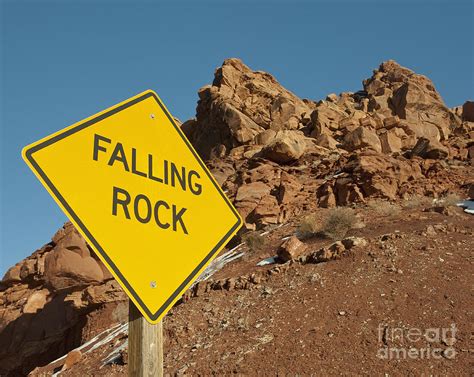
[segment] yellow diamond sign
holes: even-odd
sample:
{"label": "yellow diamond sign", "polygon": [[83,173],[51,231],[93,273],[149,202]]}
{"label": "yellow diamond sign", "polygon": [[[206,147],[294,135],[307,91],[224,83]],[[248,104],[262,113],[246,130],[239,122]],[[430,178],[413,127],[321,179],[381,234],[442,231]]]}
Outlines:
{"label": "yellow diamond sign", "polygon": [[82,234],[149,322],[157,323],[199,275],[241,226],[242,220],[157,95],[151,91],[147,91],[23,148],[23,158],[78,230]]}

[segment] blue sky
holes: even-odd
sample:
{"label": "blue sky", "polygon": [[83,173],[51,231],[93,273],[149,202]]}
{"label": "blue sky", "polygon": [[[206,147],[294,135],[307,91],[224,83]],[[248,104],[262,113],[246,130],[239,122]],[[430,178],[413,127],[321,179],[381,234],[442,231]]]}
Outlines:
{"label": "blue sky", "polygon": [[[194,116],[198,88],[212,81],[214,69],[227,57],[239,57],[253,68],[270,72],[285,86],[301,97],[317,100],[332,92],[353,91],[361,89],[361,83],[382,60],[393,59],[431,78],[449,106],[461,104],[473,96],[473,6],[471,1],[326,1],[188,1],[161,2],[155,1],[11,1],[1,0],[1,94],[1,231],[0,276],[7,268],[47,243],[66,218],[23,162],[19,153],[23,146],[149,88],[157,91],[173,114],[183,120]],[[77,182],[79,188],[94,182]]]}

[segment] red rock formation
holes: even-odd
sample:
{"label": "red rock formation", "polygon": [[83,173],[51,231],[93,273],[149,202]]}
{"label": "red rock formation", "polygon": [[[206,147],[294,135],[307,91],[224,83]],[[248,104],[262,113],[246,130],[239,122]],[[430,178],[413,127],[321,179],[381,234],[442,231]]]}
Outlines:
{"label": "red rock formation", "polygon": [[114,318],[114,310],[127,298],[122,290],[95,255],[89,249],[84,240],[70,223],[66,223],[53,237],[51,242],[8,270],[1,283],[0,300],[0,375],[20,375],[25,374],[34,367],[58,357],[81,344],[88,334],[84,334],[84,328],[93,329],[97,325],[88,323],[89,313],[98,310],[103,311],[107,325],[122,318]]}
{"label": "red rock formation", "polygon": [[[464,167],[474,163],[474,127],[471,101],[452,111],[447,109],[431,81],[392,61],[384,62],[363,85],[364,90],[354,93],[331,94],[318,103],[300,99],[284,88],[268,73],[252,70],[237,59],[228,59],[216,70],[213,83],[200,89],[196,118],[182,124],[182,128],[244,218],[247,229],[259,229],[295,218],[308,208],[342,206],[365,201],[373,197],[395,200],[415,194],[435,196],[461,187],[472,192],[472,183],[463,184],[463,178],[453,166]],[[113,322],[126,319],[126,311],[123,307],[126,297],[112,277],[71,224],[67,224],[54,235],[52,241],[7,271],[0,285],[0,375],[21,375],[44,363],[63,355]],[[290,260],[300,252],[298,244],[294,240],[284,246]],[[321,250],[320,260],[339,255],[339,250]]]}

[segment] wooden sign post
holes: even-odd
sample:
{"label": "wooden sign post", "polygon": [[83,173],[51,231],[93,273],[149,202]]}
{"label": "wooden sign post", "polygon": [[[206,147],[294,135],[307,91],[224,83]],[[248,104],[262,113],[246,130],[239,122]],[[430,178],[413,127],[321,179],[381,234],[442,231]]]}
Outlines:
{"label": "wooden sign post", "polygon": [[129,377],[149,377],[147,376],[159,377],[163,377],[163,343],[162,320],[155,324],[149,323],[143,316],[130,299],[129,301],[128,360]]}

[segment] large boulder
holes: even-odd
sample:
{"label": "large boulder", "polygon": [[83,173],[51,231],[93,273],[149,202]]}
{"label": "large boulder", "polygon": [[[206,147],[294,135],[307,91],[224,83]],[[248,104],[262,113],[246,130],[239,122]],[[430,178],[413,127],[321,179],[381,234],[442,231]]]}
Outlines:
{"label": "large boulder", "polygon": [[279,131],[274,138],[266,147],[262,152],[263,156],[277,163],[288,163],[299,159],[306,150],[308,144],[306,138],[302,133],[295,131]]}
{"label": "large boulder", "polygon": [[410,152],[410,157],[418,156],[423,158],[432,159],[445,159],[448,155],[448,149],[439,142],[425,138],[419,138],[417,143],[414,147]]}
{"label": "large boulder", "polygon": [[27,283],[35,286],[44,285],[55,292],[65,288],[74,289],[81,289],[84,285],[88,285],[92,283],[100,283],[106,280],[112,279],[112,276],[103,264],[91,250],[84,239],[69,221],[64,226],[57,231],[50,242],[8,270],[2,280],[2,284],[8,287],[21,283]]}
{"label": "large boulder", "polygon": [[278,83],[272,75],[259,71],[253,71],[240,60],[235,58],[225,60],[222,66],[216,70],[213,83],[200,89],[196,117],[194,121],[184,123],[182,128],[200,155],[205,159],[212,157],[216,149],[224,150],[228,153],[232,148],[251,143],[255,137],[266,129],[279,130],[294,130],[302,128],[308,121],[313,105],[308,101],[303,101]]}
{"label": "large boulder", "polygon": [[97,261],[89,255],[82,255],[77,252],[64,248],[59,247],[53,252],[47,255],[45,262],[45,279],[50,287],[56,290],[66,289],[77,286],[86,286],[92,283],[98,283],[102,281],[104,277],[102,270]]}
{"label": "large boulder", "polygon": [[277,251],[277,255],[281,261],[286,262],[290,260],[294,260],[303,255],[307,248],[307,246],[296,237],[292,235],[291,237],[283,241]]}
{"label": "large boulder", "polygon": [[336,103],[328,101],[320,101],[317,105],[316,109],[312,113],[310,117],[310,127],[312,128],[311,135],[312,137],[317,138],[322,135],[332,135],[333,132],[339,129],[339,123],[344,119],[348,117],[348,114]]}
{"label": "large boulder", "polygon": [[403,149],[403,144],[402,139],[396,129],[390,129],[383,132],[379,134],[379,137],[383,153],[388,154],[399,152]]}
{"label": "large boulder", "polygon": [[[269,212],[269,203],[263,203],[264,199],[270,196],[271,187],[261,181],[255,181],[240,186],[237,191],[235,198],[235,206],[246,223],[256,223],[253,215],[255,210],[262,204],[266,209],[260,208],[260,214],[264,211]],[[279,212],[278,203],[276,203],[278,210]]]}
{"label": "large boulder", "polygon": [[235,200],[239,202],[244,201],[250,201],[258,203],[262,198],[270,194],[271,188],[266,184],[260,181],[255,181],[257,182],[252,182],[248,184],[244,184],[238,188],[237,193]]}
{"label": "large boulder", "polygon": [[47,285],[54,290],[68,289],[72,287],[79,287],[88,285],[92,283],[99,283],[112,277],[100,261],[89,249],[83,237],[77,231],[71,223],[66,223],[64,227],[57,232],[53,237],[54,248],[51,252],[46,254],[44,261],[43,279]]}
{"label": "large boulder", "polygon": [[332,150],[337,149],[337,148],[340,144],[332,136],[325,134],[321,134],[316,140],[316,144],[319,146]]}
{"label": "large boulder", "polygon": [[378,152],[382,152],[382,148],[380,140],[375,131],[369,128],[364,127],[360,126],[353,131],[348,133],[345,137],[343,147],[348,150],[352,151],[364,148],[368,148],[374,150]]}

